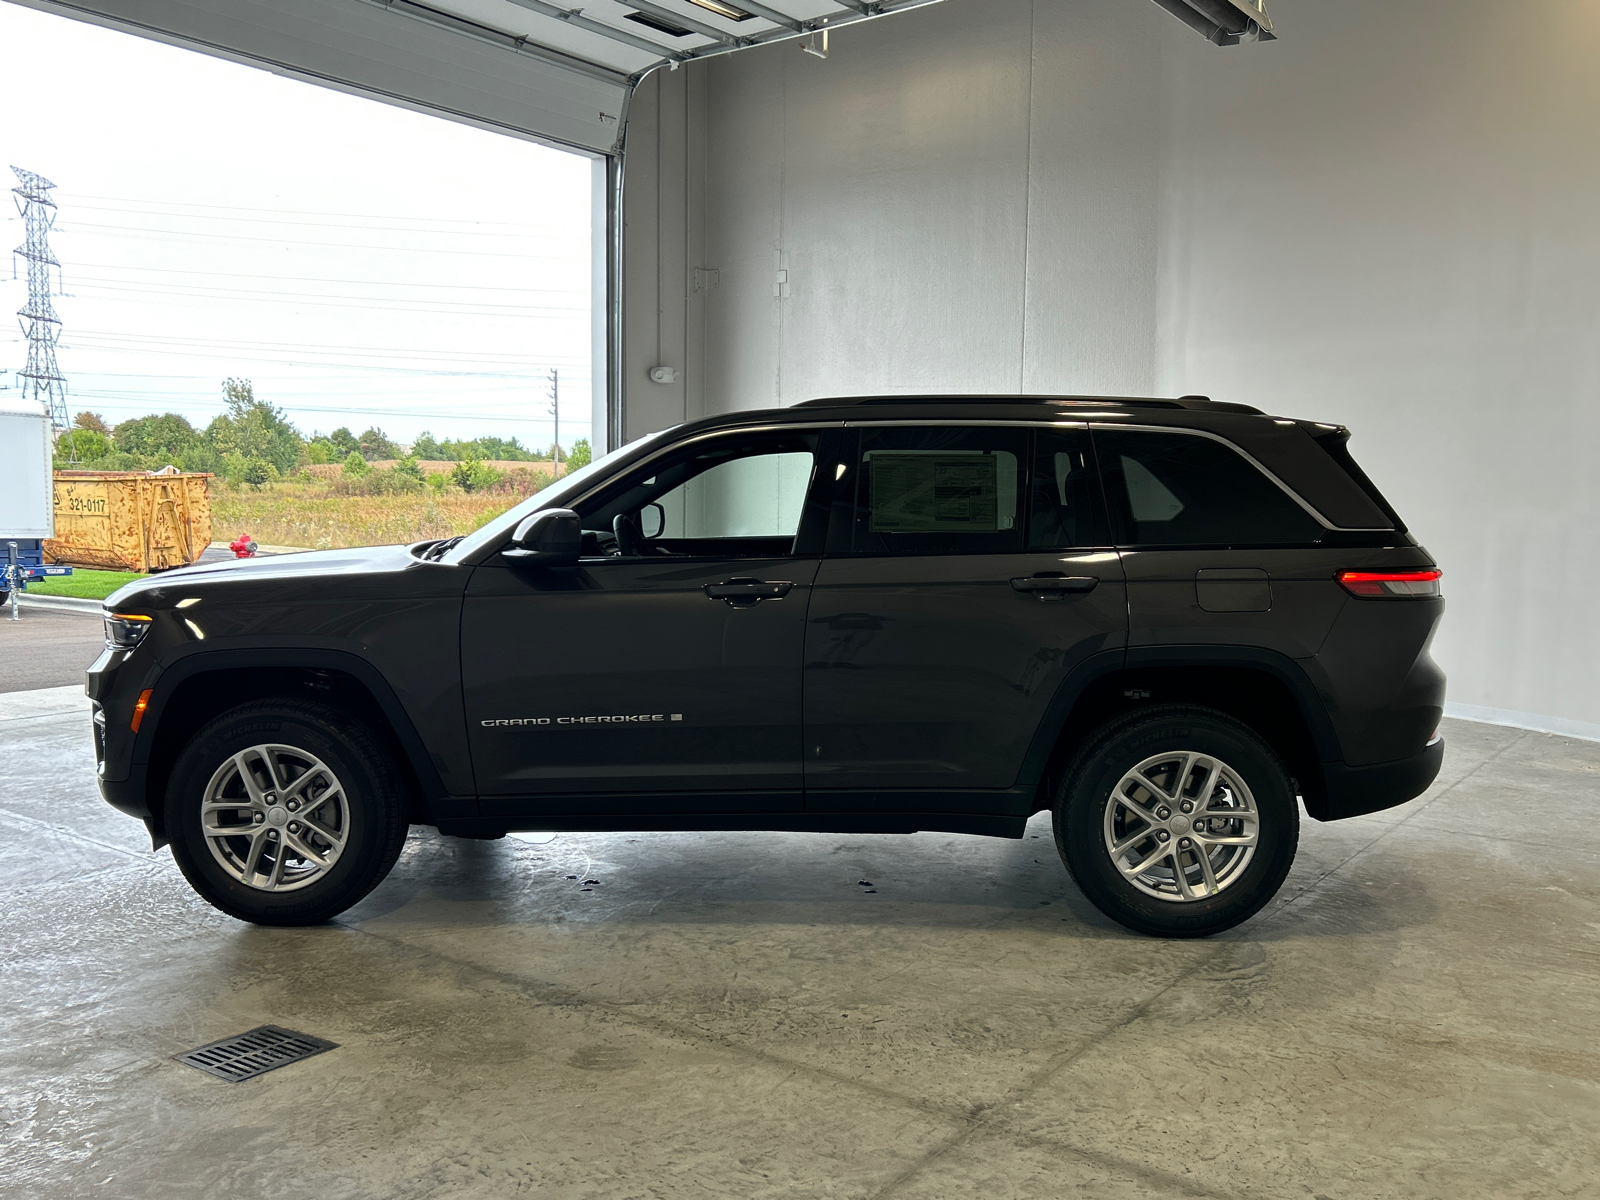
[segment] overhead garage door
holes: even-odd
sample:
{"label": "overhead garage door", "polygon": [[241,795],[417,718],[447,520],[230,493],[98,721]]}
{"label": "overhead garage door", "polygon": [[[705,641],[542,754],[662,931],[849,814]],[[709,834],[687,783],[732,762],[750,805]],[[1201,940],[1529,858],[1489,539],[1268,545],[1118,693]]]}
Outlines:
{"label": "overhead garage door", "polygon": [[653,69],[937,2],[929,0],[778,0],[796,15],[752,1],[736,5],[718,0],[590,0],[580,8],[537,0],[440,0],[429,5],[405,0],[17,0],[31,7],[83,19],[512,133],[594,152],[616,151],[632,85]]}

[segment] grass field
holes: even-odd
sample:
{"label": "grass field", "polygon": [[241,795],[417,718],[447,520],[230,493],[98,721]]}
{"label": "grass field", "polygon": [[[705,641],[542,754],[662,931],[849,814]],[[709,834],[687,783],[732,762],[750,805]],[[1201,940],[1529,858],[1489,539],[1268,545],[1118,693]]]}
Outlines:
{"label": "grass field", "polygon": [[466,493],[456,489],[380,495],[349,494],[338,481],[298,477],[277,481],[260,489],[231,487],[219,479],[211,480],[212,538],[224,544],[245,533],[262,545],[327,549],[366,545],[396,544],[471,532],[546,484],[547,476],[534,472],[516,472],[506,478],[517,483],[513,489]]}
{"label": "grass field", "polygon": [[137,573],[75,568],[73,575],[52,577],[30,583],[23,595],[40,595],[61,596],[92,599],[103,599],[126,583],[144,577]]}

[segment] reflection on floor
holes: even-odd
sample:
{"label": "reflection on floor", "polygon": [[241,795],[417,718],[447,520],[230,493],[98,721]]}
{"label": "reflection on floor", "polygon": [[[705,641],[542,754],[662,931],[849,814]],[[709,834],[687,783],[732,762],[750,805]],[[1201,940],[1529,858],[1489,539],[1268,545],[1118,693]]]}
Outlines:
{"label": "reflection on floor", "polygon": [[[1209,942],[1165,943],[1123,933],[1084,903],[1058,863],[1043,819],[1020,842],[958,837],[725,834],[570,835],[479,844],[417,831],[389,882],[336,925],[290,932],[241,926],[193,898],[165,852],[150,853],[139,826],[98,801],[82,699],[70,690],[0,696],[0,946],[6,981],[0,1002],[0,1150],[8,1195],[319,1197],[1095,1197],[1538,1197],[1600,1194],[1600,825],[1600,745],[1452,721],[1445,773],[1427,797],[1389,814],[1303,830],[1300,859],[1278,903],[1241,929]],[[339,1049],[244,1083],[227,1083],[171,1061],[171,1055],[267,1023],[337,1041]]]}

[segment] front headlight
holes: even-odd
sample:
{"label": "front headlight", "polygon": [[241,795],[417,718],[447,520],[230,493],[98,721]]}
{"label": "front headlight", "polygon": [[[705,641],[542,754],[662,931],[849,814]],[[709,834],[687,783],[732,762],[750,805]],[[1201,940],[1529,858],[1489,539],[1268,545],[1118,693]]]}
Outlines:
{"label": "front headlight", "polygon": [[126,613],[106,613],[104,617],[105,637],[106,645],[112,649],[130,650],[137,646],[148,631],[152,618],[146,615]]}

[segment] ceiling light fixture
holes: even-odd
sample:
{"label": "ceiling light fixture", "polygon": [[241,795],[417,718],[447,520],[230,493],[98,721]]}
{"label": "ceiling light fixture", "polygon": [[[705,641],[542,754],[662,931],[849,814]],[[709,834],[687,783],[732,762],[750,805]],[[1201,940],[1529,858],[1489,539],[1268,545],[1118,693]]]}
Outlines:
{"label": "ceiling light fixture", "polygon": [[1265,0],[1154,0],[1158,4],[1218,46],[1230,46],[1260,41],[1276,40],[1272,22],[1265,11]]}
{"label": "ceiling light fixture", "polygon": [[732,21],[743,21],[751,18],[753,14],[745,11],[731,4],[725,3],[720,0],[690,0],[690,2],[701,8]]}

